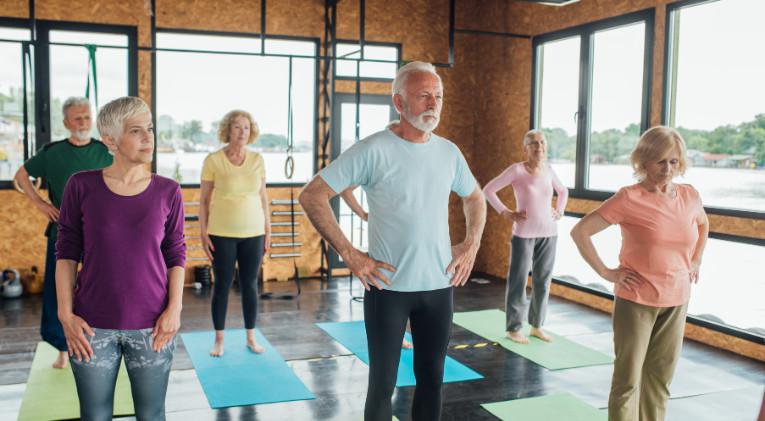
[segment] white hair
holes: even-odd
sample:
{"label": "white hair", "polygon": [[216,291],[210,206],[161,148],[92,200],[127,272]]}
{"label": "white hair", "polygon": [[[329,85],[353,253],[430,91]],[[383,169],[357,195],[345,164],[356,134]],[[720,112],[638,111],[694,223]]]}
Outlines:
{"label": "white hair", "polygon": [[547,139],[546,138],[542,130],[538,129],[534,129],[530,130],[524,135],[523,140],[523,146],[527,146],[532,139],[537,135],[541,136],[545,141]]}
{"label": "white hair", "polygon": [[65,120],[67,117],[67,113],[69,109],[73,107],[86,106],[90,109],[91,104],[87,98],[81,97],[68,97],[62,107],[62,112]]}
{"label": "white hair", "polygon": [[414,61],[405,65],[398,69],[397,73],[392,85],[392,95],[399,94],[403,95],[405,90],[406,82],[409,76],[414,73],[430,73],[436,76],[441,81],[440,77],[437,73],[435,68],[432,64],[420,61]]}
{"label": "white hair", "polygon": [[148,106],[141,98],[127,96],[113,100],[102,107],[98,114],[97,121],[97,128],[102,137],[107,136],[117,139],[123,134],[125,120],[146,112],[151,112]]}

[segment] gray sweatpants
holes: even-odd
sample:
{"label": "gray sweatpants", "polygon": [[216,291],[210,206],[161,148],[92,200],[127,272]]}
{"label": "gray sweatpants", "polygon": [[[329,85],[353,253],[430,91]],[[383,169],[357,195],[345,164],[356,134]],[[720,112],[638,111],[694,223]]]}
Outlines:
{"label": "gray sweatpants", "polygon": [[550,285],[555,258],[557,237],[524,238],[513,236],[511,242],[511,262],[507,279],[506,298],[506,331],[515,332],[521,329],[528,302],[526,291],[527,279],[530,267],[532,270],[532,294],[531,303],[528,313],[528,321],[531,326],[538,328],[542,326],[546,315]]}
{"label": "gray sweatpants", "polygon": [[119,367],[123,356],[130,381],[136,417],[139,421],[148,420],[165,420],[165,399],[175,343],[175,337],[158,353],[151,349],[152,340],[151,336],[152,328],[137,330],[94,329],[95,337],[86,336],[94,352],[90,362],[80,361],[70,358],[80,403],[81,419],[87,421],[112,420],[114,395]]}

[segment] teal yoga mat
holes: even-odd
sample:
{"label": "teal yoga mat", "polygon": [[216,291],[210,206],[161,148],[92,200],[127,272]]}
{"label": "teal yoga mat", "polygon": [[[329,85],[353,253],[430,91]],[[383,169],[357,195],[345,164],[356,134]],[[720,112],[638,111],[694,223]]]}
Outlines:
{"label": "teal yoga mat", "polygon": [[226,330],[226,344],[224,356],[218,357],[210,357],[209,352],[214,342],[214,331],[186,333],[181,334],[183,342],[195,368],[198,377],[209,403],[212,408],[220,408],[278,402],[314,399],[314,395],[310,392],[277,352],[260,332],[256,330],[256,341],[267,350],[261,354],[256,354],[247,349],[245,329]]}
{"label": "teal yoga mat", "polygon": [[[363,321],[319,323],[317,325],[365,363],[369,364],[369,359],[366,334]],[[447,356],[444,369],[444,383],[481,379],[483,376],[452,358]],[[414,386],[416,383],[413,366],[413,350],[402,349],[398,369],[396,387]],[[407,333],[407,339],[411,341],[411,335]]]}
{"label": "teal yoga mat", "polygon": [[556,335],[545,329],[546,333],[554,340],[549,343],[530,336],[530,344],[519,344],[506,338],[505,325],[505,313],[496,309],[478,311],[455,313],[453,317],[454,323],[487,339],[498,343],[505,348],[525,358],[550,370],[554,370],[613,363],[613,358],[600,352],[584,346],[560,336]]}
{"label": "teal yoga mat", "polygon": [[537,397],[485,404],[480,405],[502,421],[545,421],[555,420],[578,421],[607,421],[607,413],[589,405],[568,394],[557,394]]}

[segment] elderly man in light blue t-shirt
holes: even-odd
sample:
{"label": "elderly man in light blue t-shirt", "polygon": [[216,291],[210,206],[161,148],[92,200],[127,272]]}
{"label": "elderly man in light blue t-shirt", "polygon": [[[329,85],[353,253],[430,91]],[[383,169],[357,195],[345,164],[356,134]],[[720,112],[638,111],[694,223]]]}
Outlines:
{"label": "elderly man in light blue t-shirt", "polygon": [[[453,313],[452,287],[464,285],[473,267],[485,221],[485,203],[480,189],[458,147],[451,142],[432,133],[439,122],[443,96],[443,85],[433,66],[422,62],[412,62],[400,68],[393,83],[393,102],[401,116],[401,120],[355,144],[334,161],[307,185],[300,196],[300,202],[316,229],[336,250],[365,287],[364,312],[368,345],[370,370],[364,420],[391,420],[391,397],[396,381],[402,338],[409,318],[414,345],[414,369],[417,381],[411,417],[417,420],[439,420],[441,411],[441,384]],[[351,186],[361,186],[367,194],[369,205],[369,254],[355,248],[343,234],[329,205],[329,199]],[[452,247],[447,216],[451,191],[461,196],[466,217],[467,232],[465,240]]]}

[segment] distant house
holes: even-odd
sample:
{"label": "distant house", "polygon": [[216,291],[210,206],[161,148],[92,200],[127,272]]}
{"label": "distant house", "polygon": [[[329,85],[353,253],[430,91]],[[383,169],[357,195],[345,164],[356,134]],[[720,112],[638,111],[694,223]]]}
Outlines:
{"label": "distant house", "polygon": [[756,168],[757,163],[752,155],[742,154],[732,155],[727,158],[727,160],[730,165],[725,165],[734,168],[746,168],[744,169]]}
{"label": "distant house", "polygon": [[707,153],[705,152],[702,157],[703,163],[702,165],[708,167],[731,167],[729,159],[730,155],[726,154],[721,154]]}

